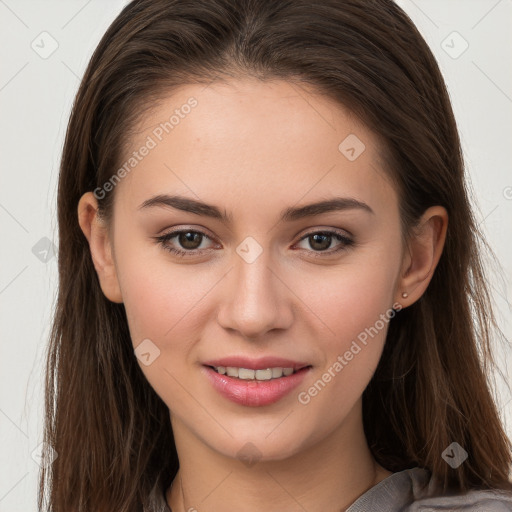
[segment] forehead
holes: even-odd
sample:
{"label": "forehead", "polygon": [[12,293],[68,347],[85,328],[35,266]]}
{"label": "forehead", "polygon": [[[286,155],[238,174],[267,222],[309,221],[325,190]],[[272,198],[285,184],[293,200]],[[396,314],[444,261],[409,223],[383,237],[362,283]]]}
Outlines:
{"label": "forehead", "polygon": [[128,171],[115,192],[125,204],[138,205],[151,195],[175,192],[207,199],[211,202],[225,203],[228,197],[242,206],[248,197],[261,199],[260,206],[267,207],[271,196],[278,197],[280,210],[284,203],[295,204],[303,198],[312,199],[329,193],[347,195],[374,203],[378,207],[395,198],[393,189],[382,169],[378,138],[342,105],[309,89],[284,81],[264,81],[247,79],[207,85],[193,84],[181,86],[148,110],[139,121],[121,163]]}

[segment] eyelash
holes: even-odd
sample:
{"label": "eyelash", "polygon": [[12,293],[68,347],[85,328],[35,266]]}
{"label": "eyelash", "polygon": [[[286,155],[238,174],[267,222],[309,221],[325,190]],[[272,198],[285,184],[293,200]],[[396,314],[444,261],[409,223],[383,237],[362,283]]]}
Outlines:
{"label": "eyelash", "polygon": [[[199,249],[184,251],[186,250],[177,249],[168,245],[168,242],[173,238],[183,233],[193,233],[198,234],[207,239],[212,239],[208,235],[200,231],[189,229],[181,229],[156,237],[155,238],[158,243],[161,244],[164,249],[181,258],[191,257],[195,256],[204,251],[208,251],[208,249],[199,250]],[[319,234],[331,236],[341,242],[337,249],[333,250],[317,251],[312,250],[307,252],[312,252],[315,257],[324,257],[325,254],[331,255],[347,249],[353,246],[355,242],[340,231],[326,230],[321,230],[308,233],[301,238],[298,242],[299,243],[312,236]]]}

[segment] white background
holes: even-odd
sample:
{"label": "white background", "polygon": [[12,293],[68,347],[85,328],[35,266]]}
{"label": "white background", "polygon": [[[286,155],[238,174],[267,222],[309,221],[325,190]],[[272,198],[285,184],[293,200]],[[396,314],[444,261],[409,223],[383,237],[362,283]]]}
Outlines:
{"label": "white background", "polygon": [[[0,0],[0,108],[1,177],[0,196],[0,299],[1,343],[0,374],[0,512],[35,511],[39,466],[32,457],[42,439],[43,385],[43,364],[57,285],[57,262],[50,251],[45,264],[31,250],[44,236],[58,245],[56,223],[56,187],[59,163],[68,116],[80,79],[94,48],[107,28],[126,2],[118,0],[79,0],[54,1]],[[512,45],[512,1],[506,0],[399,0],[399,4],[413,19],[436,55],[449,89],[458,123],[467,165],[478,204],[477,217],[503,267],[502,278],[493,279],[493,295],[498,306],[500,324],[508,340],[512,338],[511,306],[512,260],[512,179],[511,162],[512,128],[512,73],[510,64]],[[511,344],[500,346],[496,352],[504,377],[497,376],[497,398],[508,434],[512,435],[512,399],[505,382],[510,382]],[[46,30],[57,41],[58,49],[44,60],[30,47],[33,41],[41,46],[41,37],[46,37],[44,48],[51,49],[51,38],[39,35]],[[464,40],[470,45],[459,57],[452,58],[464,48]]]}

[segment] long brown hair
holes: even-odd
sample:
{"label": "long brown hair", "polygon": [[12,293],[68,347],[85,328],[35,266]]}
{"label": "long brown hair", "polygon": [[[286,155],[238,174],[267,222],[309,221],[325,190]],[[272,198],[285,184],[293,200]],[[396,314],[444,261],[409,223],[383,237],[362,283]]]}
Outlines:
{"label": "long brown hair", "polygon": [[[378,368],[363,395],[363,421],[369,445],[378,463],[394,472],[417,466],[429,469],[448,489],[498,488],[511,489],[512,446],[504,430],[491,391],[491,371],[497,368],[490,347],[497,329],[482,260],[485,244],[471,209],[458,133],[447,90],[434,56],[408,16],[392,0],[135,0],[125,7],[106,32],[92,56],[76,96],[65,139],[58,186],[59,262],[59,294],[47,357],[44,451],[38,503],[41,510],[45,501],[52,512],[89,511],[139,511],[156,482],[162,493],[177,472],[178,461],[167,407],[147,382],[135,357],[123,305],[110,302],[101,291],[88,246],[76,218],[79,198],[107,182],[122,161],[123,149],[140,114],[179,85],[251,76],[261,79],[281,79],[308,86],[347,107],[378,135],[385,150],[385,168],[399,192],[402,229],[405,236],[428,207],[439,204],[448,210],[449,222],[444,251],[427,291],[415,304],[399,312],[390,322],[386,344]],[[455,441],[469,453],[468,459],[454,470],[442,459],[442,452]],[[101,214],[109,220],[115,194],[113,190],[99,201]],[[58,454],[50,465],[50,447]]]}

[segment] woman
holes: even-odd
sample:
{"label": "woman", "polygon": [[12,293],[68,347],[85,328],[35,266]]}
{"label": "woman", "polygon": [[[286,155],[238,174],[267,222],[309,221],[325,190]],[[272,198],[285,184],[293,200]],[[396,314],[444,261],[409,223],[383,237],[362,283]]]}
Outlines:
{"label": "woman", "polygon": [[40,508],[48,488],[48,511],[208,511],[235,510],[382,511],[431,509],[512,510],[511,449],[487,383],[493,318],[480,253],[481,240],[468,198],[458,134],[445,85],[430,50],[408,17],[392,1],[140,0],[129,3],[103,36],[83,78],[68,126],[59,181],[60,289],[48,360],[45,442],[59,455],[41,477]]}

